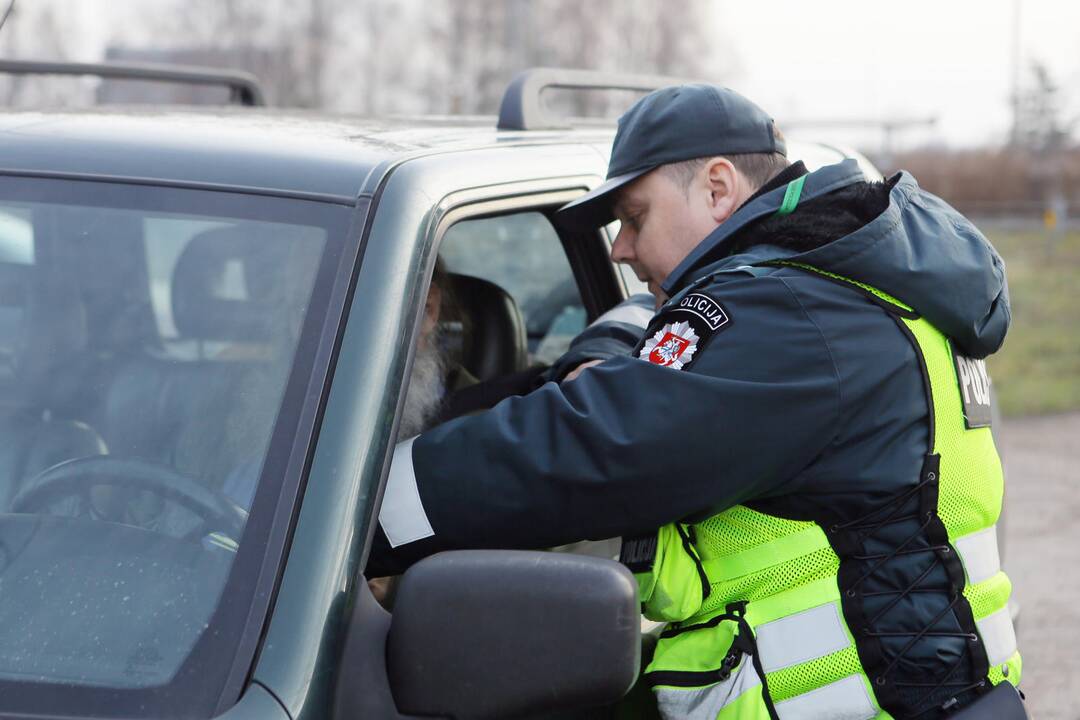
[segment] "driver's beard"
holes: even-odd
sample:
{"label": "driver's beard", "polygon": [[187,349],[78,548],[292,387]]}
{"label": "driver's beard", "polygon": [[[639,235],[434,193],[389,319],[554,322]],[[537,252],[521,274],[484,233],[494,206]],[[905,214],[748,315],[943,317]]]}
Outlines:
{"label": "driver's beard", "polygon": [[432,336],[426,344],[426,348],[418,350],[414,359],[398,434],[399,439],[410,438],[426,430],[440,408],[445,394],[445,376],[446,364],[436,339]]}

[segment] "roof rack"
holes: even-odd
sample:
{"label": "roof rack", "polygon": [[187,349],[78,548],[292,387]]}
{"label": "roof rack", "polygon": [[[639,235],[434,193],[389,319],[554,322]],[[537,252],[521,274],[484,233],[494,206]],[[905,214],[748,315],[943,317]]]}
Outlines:
{"label": "roof rack", "polygon": [[95,76],[103,78],[224,86],[230,90],[230,101],[246,106],[265,106],[264,94],[257,78],[252,74],[240,71],[169,64],[141,63],[81,63],[28,60],[0,59],[0,73],[15,74],[41,74]]}
{"label": "roof rack", "polygon": [[569,119],[549,115],[541,101],[541,93],[549,88],[600,90],[625,90],[647,92],[686,81],[676,78],[663,76],[619,74],[596,71],[550,68],[534,68],[519,73],[511,82],[502,98],[497,127],[506,130],[546,130],[565,129],[570,127]]}

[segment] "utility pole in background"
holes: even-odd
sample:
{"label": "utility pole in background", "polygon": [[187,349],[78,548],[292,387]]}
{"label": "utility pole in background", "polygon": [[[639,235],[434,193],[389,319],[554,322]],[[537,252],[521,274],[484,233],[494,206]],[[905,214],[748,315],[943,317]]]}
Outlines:
{"label": "utility pole in background", "polygon": [[320,108],[324,103],[324,95],[323,80],[327,46],[330,40],[327,19],[326,0],[310,0],[307,46],[305,50],[307,55],[306,72],[310,96],[311,107]]}
{"label": "utility pole in background", "polygon": [[1021,0],[1013,0],[1011,64],[1012,77],[1011,82],[1011,97],[1012,123],[1010,135],[1010,145],[1015,146],[1020,143],[1020,131],[1021,93],[1020,89],[1021,59]]}

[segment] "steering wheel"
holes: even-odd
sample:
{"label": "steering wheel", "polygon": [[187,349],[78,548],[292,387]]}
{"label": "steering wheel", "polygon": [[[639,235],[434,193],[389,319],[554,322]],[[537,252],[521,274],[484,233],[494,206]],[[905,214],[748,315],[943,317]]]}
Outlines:
{"label": "steering wheel", "polygon": [[236,505],[220,492],[207,488],[195,480],[163,465],[136,459],[100,455],[72,459],[47,468],[32,478],[13,500],[10,513],[32,513],[42,511],[59,498],[77,496],[84,500],[87,507],[92,507],[90,492],[93,487],[107,485],[137,490],[147,490],[191,510],[204,521],[185,537],[198,538],[215,531],[220,531],[237,542],[245,525],[248,513]]}

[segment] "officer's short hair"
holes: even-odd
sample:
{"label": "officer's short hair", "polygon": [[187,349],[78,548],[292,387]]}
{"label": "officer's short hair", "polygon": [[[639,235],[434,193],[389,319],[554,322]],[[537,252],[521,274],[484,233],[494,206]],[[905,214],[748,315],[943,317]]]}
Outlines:
{"label": "officer's short hair", "polygon": [[[730,161],[739,172],[750,181],[755,191],[761,187],[791,164],[784,154],[775,153],[749,153],[725,155],[720,156]],[[660,169],[680,187],[686,191],[699,171],[711,158],[704,157],[662,165]],[[784,135],[776,128],[774,133],[778,139],[782,140]]]}

